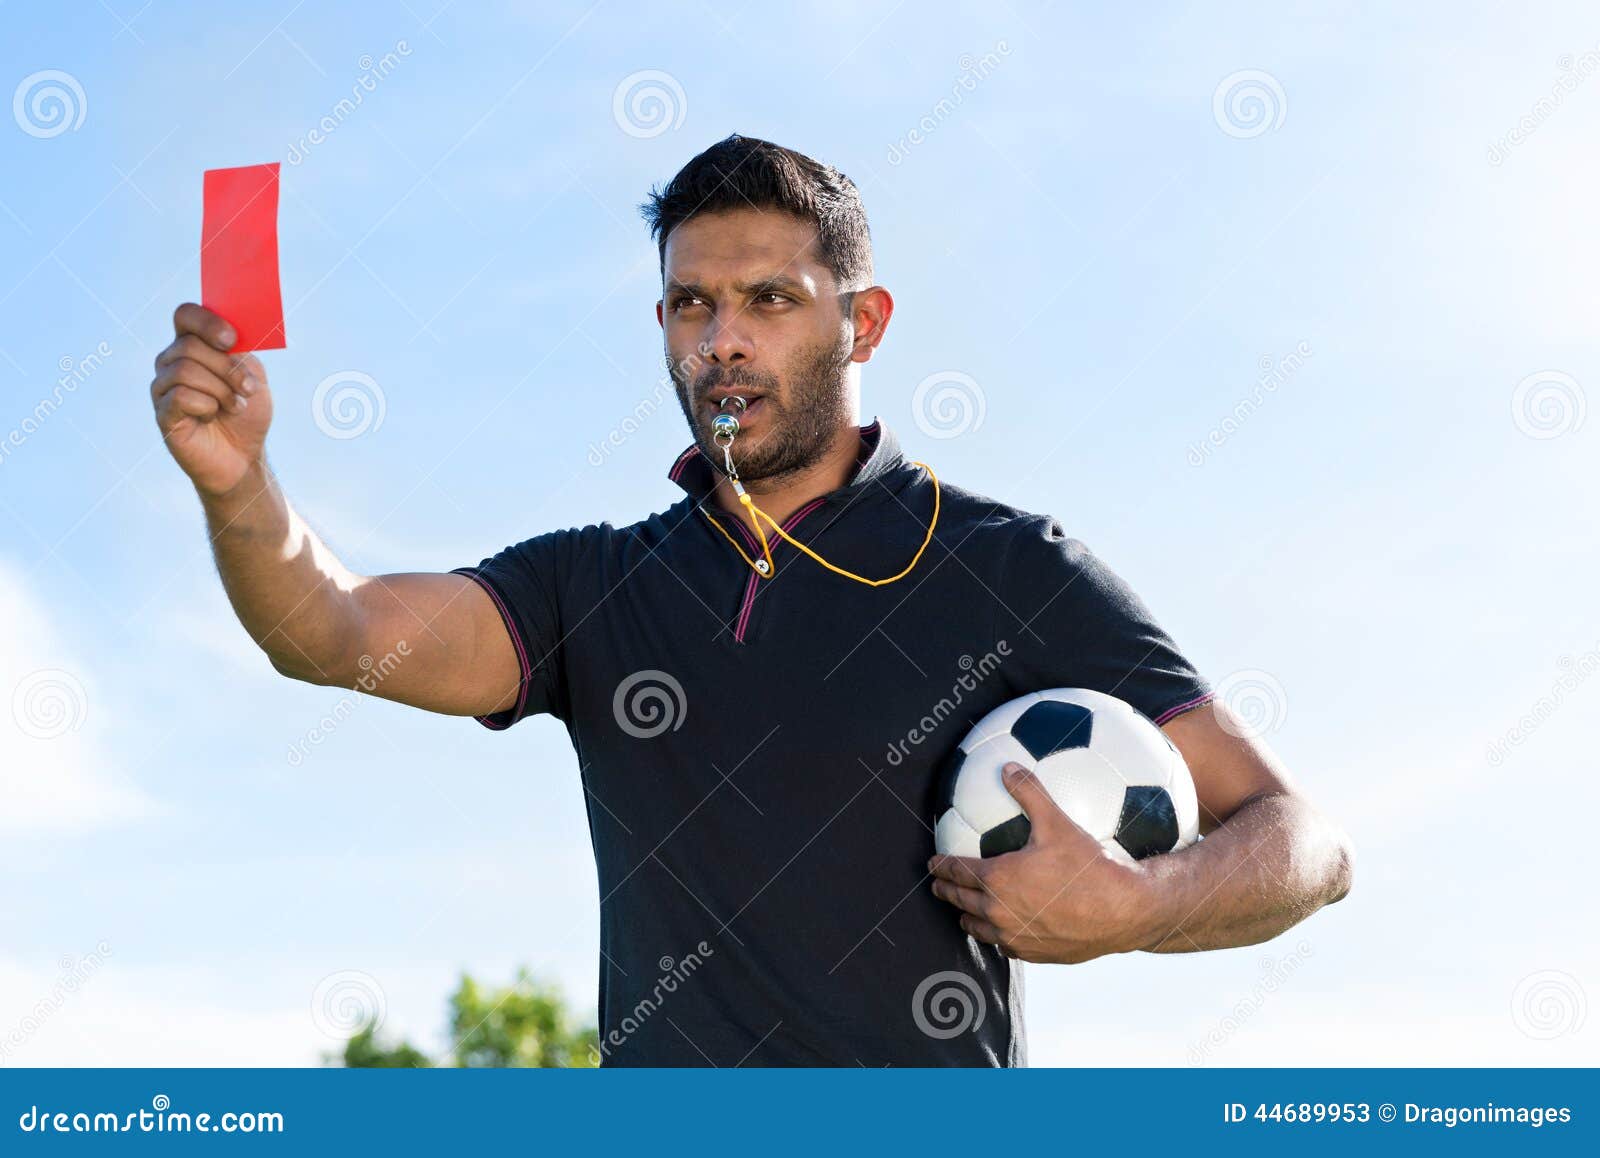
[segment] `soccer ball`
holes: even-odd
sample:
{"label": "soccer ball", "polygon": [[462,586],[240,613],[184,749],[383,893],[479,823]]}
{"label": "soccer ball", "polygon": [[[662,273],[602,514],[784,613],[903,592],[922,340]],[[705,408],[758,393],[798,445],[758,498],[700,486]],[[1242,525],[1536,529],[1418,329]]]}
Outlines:
{"label": "soccer ball", "polygon": [[1073,687],[1032,693],[1006,703],[980,720],[946,759],[940,772],[936,801],[935,845],[940,854],[990,858],[1021,848],[1029,838],[1030,822],[1001,779],[1003,765],[1014,761],[1032,769],[1060,808],[1117,858],[1132,861],[1186,847],[1198,838],[1198,806],[1193,782],[1183,758],[1161,729],[1123,700],[1095,691]]}

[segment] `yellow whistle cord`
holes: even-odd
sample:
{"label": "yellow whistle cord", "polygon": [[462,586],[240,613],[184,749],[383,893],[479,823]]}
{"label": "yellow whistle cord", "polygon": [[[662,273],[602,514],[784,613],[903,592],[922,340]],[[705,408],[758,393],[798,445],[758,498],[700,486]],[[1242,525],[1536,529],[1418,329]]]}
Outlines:
{"label": "yellow whistle cord", "polygon": [[899,574],[883,579],[867,579],[830,563],[804,544],[794,539],[765,512],[756,506],[748,494],[742,492],[738,496],[748,515],[762,546],[766,568],[765,572],[720,522],[702,509],[701,513],[723,534],[760,578],[771,578],[776,574],[769,542],[759,520],[765,520],[780,537],[830,571],[860,583],[873,587],[889,584],[902,578],[914,569],[932,538],[940,512],[940,489],[937,477],[926,463],[913,462],[926,470],[933,484],[934,499],[933,510],[924,539],[908,565]]}

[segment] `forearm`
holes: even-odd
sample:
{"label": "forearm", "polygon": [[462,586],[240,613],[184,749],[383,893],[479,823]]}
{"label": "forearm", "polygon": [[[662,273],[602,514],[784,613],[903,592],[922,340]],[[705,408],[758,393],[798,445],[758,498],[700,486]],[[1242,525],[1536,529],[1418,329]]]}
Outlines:
{"label": "forearm", "polygon": [[1280,934],[1323,906],[1341,899],[1350,888],[1352,865],[1348,838],[1307,803],[1288,792],[1259,797],[1246,803],[1202,841],[1182,851],[1145,861],[1153,908],[1149,936],[1140,947],[1153,952],[1187,952],[1255,944]]}
{"label": "forearm", "polygon": [[293,510],[264,460],[251,468],[238,485],[222,495],[201,494],[213,552],[222,582],[237,616],[254,641],[267,653],[276,670],[312,682],[335,682],[342,678],[343,657],[355,653],[354,602],[347,596],[360,579],[347,570]]}

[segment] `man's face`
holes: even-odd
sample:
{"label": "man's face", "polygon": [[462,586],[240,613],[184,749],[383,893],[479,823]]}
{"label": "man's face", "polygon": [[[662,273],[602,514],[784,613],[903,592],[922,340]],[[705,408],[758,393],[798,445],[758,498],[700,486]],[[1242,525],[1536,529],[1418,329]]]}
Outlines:
{"label": "man's face", "polygon": [[[657,312],[663,327],[667,364],[695,441],[719,465],[723,454],[710,437],[711,421],[720,412],[736,413],[742,427],[733,447],[736,467],[745,480],[769,478],[809,466],[821,458],[841,425],[854,421],[853,381],[850,370],[854,340],[848,310],[830,270],[819,261],[815,227],[787,213],[742,209],[693,217],[670,232],[665,253],[664,295]],[[719,412],[719,399],[732,392],[748,400],[742,413],[732,403]]]}

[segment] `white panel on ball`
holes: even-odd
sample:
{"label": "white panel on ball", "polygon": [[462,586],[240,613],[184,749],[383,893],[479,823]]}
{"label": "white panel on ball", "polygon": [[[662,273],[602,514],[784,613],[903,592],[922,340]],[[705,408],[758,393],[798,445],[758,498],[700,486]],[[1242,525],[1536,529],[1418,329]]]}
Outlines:
{"label": "white panel on ball", "polygon": [[1075,749],[1050,754],[1033,769],[1063,811],[1097,840],[1106,841],[1114,838],[1123,807],[1125,787],[1117,769],[1095,749]]}
{"label": "white panel on ball", "polygon": [[980,834],[1020,814],[1021,806],[1005,787],[1000,773],[1006,763],[1016,761],[1028,767],[1033,765],[1033,759],[1024,747],[1008,734],[992,735],[970,749],[957,781],[954,798],[954,809]]}
{"label": "white panel on ball", "polygon": [[950,809],[938,820],[935,830],[935,845],[940,854],[975,858],[981,856],[980,835],[966,823],[955,809]]}

